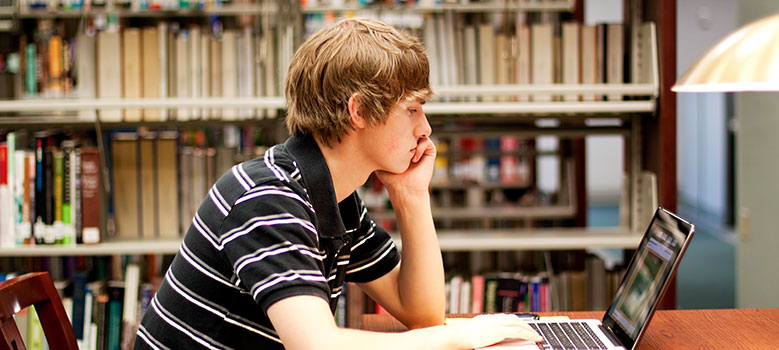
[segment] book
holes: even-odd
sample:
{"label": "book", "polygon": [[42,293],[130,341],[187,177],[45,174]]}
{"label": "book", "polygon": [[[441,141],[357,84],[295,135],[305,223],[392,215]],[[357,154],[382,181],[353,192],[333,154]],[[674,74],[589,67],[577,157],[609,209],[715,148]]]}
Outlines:
{"label": "book", "polygon": [[55,149],[53,152],[53,161],[54,165],[53,178],[53,195],[54,203],[53,208],[54,212],[53,214],[54,220],[52,226],[55,233],[55,242],[58,244],[64,244],[65,234],[63,224],[63,216],[64,190],[64,153],[59,149]]}
{"label": "book", "polygon": [[[238,97],[238,73],[237,69],[238,63],[238,57],[237,52],[238,40],[236,31],[232,30],[226,30],[222,33],[221,52],[222,55],[221,60],[221,96],[226,97]],[[239,112],[234,108],[226,108],[222,110],[224,120],[236,120]]]}
{"label": "book", "polygon": [[157,180],[156,203],[155,207],[162,210],[158,216],[158,226],[157,230],[160,238],[178,238],[181,231],[179,227],[179,185],[178,166],[179,162],[177,157],[178,149],[177,132],[163,132],[158,134],[155,171]]}
{"label": "book", "polygon": [[[623,71],[624,67],[623,56],[624,58],[623,31],[623,25],[620,23],[611,23],[606,26],[607,35],[605,49],[606,65],[605,69],[606,73],[606,82],[610,84],[623,84],[624,75]],[[613,93],[606,96],[608,100],[622,100],[623,94]]]}
{"label": "book", "polygon": [[[209,39],[210,54],[209,52],[210,80],[210,86],[209,93],[211,97],[223,97],[222,88],[223,81],[222,76],[222,71],[223,67],[222,62],[223,55],[222,54],[222,42],[215,37],[211,36]],[[213,119],[220,119],[222,115],[222,110],[218,109],[212,109],[209,116]]]}
{"label": "book", "polygon": [[[119,32],[113,31],[102,31],[97,34],[97,98],[122,98],[123,78],[121,60],[121,40]],[[122,111],[119,109],[101,109],[98,114],[103,121],[114,122],[118,122],[122,120]]]}
{"label": "book", "polygon": [[[478,65],[479,69],[479,84],[486,85],[493,85],[496,79],[495,64],[496,60],[495,53],[495,35],[492,23],[483,23],[478,26],[478,37],[479,61]],[[490,97],[482,97],[483,102],[494,101],[494,98]]]}
{"label": "book", "polygon": [[[565,84],[580,84],[580,66],[581,62],[580,51],[580,24],[576,22],[570,22],[562,24],[562,82]],[[576,101],[580,98],[578,94],[565,94],[562,98],[566,101]]]}
{"label": "book", "polygon": [[121,348],[123,316],[123,308],[125,289],[125,285],[124,281],[108,281],[106,289],[108,297],[107,303],[106,324],[106,349],[111,350],[117,350]]}
{"label": "book", "polygon": [[139,211],[140,217],[140,236],[145,239],[155,239],[158,235],[158,215],[159,207],[156,206],[157,202],[157,173],[155,168],[157,153],[155,149],[155,141],[156,135],[150,132],[144,134],[140,137],[138,154],[139,158],[140,188],[139,196],[140,207]]}
{"label": "book", "polygon": [[0,246],[5,247],[13,247],[15,244],[15,235],[8,223],[11,220],[10,216],[11,210],[10,204],[12,199],[11,196],[11,189],[8,183],[8,176],[7,178],[9,158],[7,141],[0,143]]}
{"label": "book", "polygon": [[[142,49],[141,73],[140,75],[142,83],[141,96],[144,98],[161,98],[161,91],[163,86],[161,80],[163,76],[161,70],[162,61],[160,51],[160,40],[158,27],[146,27],[142,29],[141,45]],[[158,121],[162,120],[162,114],[160,108],[144,108],[142,111],[142,119],[145,121]]]}
{"label": "book", "polygon": [[44,350],[46,341],[42,326],[38,315],[35,309],[34,305],[28,306],[28,323],[27,328],[28,332],[27,339],[27,350]]}
{"label": "book", "polygon": [[80,216],[82,236],[81,243],[88,244],[100,243],[102,239],[101,217],[102,213],[101,186],[102,186],[101,175],[100,156],[97,147],[83,147],[78,150],[81,159],[80,166],[81,171],[80,184],[80,203],[81,209]]}
{"label": "book", "polygon": [[[85,331],[89,331],[85,327],[85,318],[87,314],[87,302],[86,298],[87,290],[87,272],[79,272],[73,275],[72,284],[72,302],[71,319],[74,333],[77,340],[83,342],[85,338]],[[91,305],[88,310],[91,312]]]}
{"label": "book", "polygon": [[[545,23],[538,23],[530,26],[531,46],[531,70],[532,68],[531,80],[532,84],[537,84],[546,85],[554,83],[554,76],[553,31],[553,25]],[[551,101],[553,97],[549,94],[536,94],[532,97],[534,101]]]}
{"label": "book", "polygon": [[139,311],[139,301],[140,275],[140,267],[136,264],[131,263],[126,266],[125,274],[123,302],[122,321],[122,330],[121,349],[125,349],[129,350],[133,348],[136,332],[140,321],[138,317]]}
{"label": "book", "polygon": [[[91,99],[97,97],[97,91],[96,86],[97,82],[96,59],[96,37],[94,33],[80,32],[76,38],[76,67],[76,97],[83,99]],[[78,112],[78,116],[86,120],[93,120],[96,116],[94,109],[85,109]]]}
{"label": "book", "polygon": [[75,148],[76,144],[75,140],[65,140],[61,143],[63,159],[62,157],[62,207],[61,212],[63,236],[63,244],[68,245],[72,245],[77,243],[75,229],[76,225],[75,221],[77,205],[76,204],[76,173],[75,168],[77,165]]}
{"label": "book", "polygon": [[118,132],[111,135],[112,181],[112,191],[117,237],[121,239],[140,239],[140,232],[139,209],[140,205],[139,190],[139,175],[138,156],[139,138],[137,132]]}
{"label": "book", "polygon": [[[175,36],[175,55],[173,67],[175,79],[175,93],[173,96],[180,98],[185,98],[190,97],[190,73],[188,56],[189,36],[187,30],[180,30]],[[177,108],[173,110],[177,120],[182,121],[186,121],[190,119],[191,113],[191,109],[187,108]]]}
{"label": "book", "polygon": [[[200,28],[196,25],[192,25],[188,29],[187,63],[187,67],[189,70],[189,91],[188,96],[194,98],[199,98],[202,96],[201,67],[201,53],[202,37],[200,32]],[[202,109],[196,108],[192,110],[190,115],[192,119],[200,119],[202,116]]]}
{"label": "book", "polygon": [[[581,84],[593,84],[600,83],[598,80],[598,73],[599,69],[597,65],[597,31],[595,26],[591,25],[581,25],[580,61],[581,69]],[[597,97],[592,94],[584,94],[581,100],[588,101],[594,101]]]}
{"label": "book", "polygon": [[[141,66],[142,59],[141,32],[139,28],[127,27],[122,29],[122,47],[121,51],[122,59],[122,98],[135,99],[142,97],[142,90],[141,77],[143,73]],[[141,121],[141,110],[137,108],[125,108],[123,111],[123,121],[134,122]]]}

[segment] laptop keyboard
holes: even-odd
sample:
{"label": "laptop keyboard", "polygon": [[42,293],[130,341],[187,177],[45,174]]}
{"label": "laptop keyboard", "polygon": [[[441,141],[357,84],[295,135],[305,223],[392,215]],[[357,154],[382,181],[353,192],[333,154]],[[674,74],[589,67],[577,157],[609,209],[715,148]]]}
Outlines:
{"label": "laptop keyboard", "polygon": [[538,343],[539,349],[570,350],[608,349],[600,340],[586,323],[582,322],[564,322],[562,323],[531,323],[530,326],[536,330],[544,339],[543,343]]}

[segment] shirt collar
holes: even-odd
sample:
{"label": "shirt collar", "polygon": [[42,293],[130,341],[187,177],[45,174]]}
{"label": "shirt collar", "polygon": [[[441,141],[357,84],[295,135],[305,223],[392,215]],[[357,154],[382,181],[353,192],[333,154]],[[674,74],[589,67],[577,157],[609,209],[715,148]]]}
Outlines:
{"label": "shirt collar", "polygon": [[295,160],[299,168],[312,205],[315,210],[318,224],[317,229],[321,237],[335,237],[345,235],[347,226],[351,231],[359,226],[359,216],[356,193],[352,194],[338,204],[329,168],[319,147],[311,135],[304,136],[292,136],[285,143],[285,147]]}

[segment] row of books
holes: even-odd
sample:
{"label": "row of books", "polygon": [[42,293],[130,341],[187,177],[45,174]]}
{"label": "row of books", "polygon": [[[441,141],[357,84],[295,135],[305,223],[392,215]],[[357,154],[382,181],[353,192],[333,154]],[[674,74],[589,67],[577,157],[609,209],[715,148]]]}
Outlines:
{"label": "row of books", "polygon": [[166,10],[205,9],[220,8],[230,3],[230,0],[199,0],[195,1],[185,0],[18,0],[20,9],[27,9],[37,11],[52,11],[56,10],[75,11],[92,8],[105,8],[110,9],[114,8],[140,10]]}
{"label": "row of books", "polygon": [[[80,349],[107,350],[132,349],[141,316],[148,306],[159,283],[159,279],[152,282],[143,281],[139,264],[127,264],[121,280],[92,280],[86,271],[77,272],[70,280],[54,280],[64,307],[70,319]],[[48,344],[33,306],[14,315],[24,344],[31,350],[57,349],[59,344]],[[16,273],[1,274],[4,279],[11,278],[17,275]]]}
{"label": "row of books", "polygon": [[[521,270],[501,270],[507,272],[492,272],[472,274],[450,274],[446,282],[446,313],[499,313],[567,311],[601,311],[607,308],[624,273],[624,268],[620,266],[606,266],[605,262],[597,256],[588,255],[581,269],[565,268],[552,274],[548,271],[538,272],[516,272]],[[345,327],[359,327],[361,314],[370,313],[387,313],[384,309],[369,298],[354,284],[348,283],[343,291],[336,309],[336,319],[339,325]]]}
{"label": "row of books", "polygon": [[588,259],[585,270],[572,270],[560,271],[552,278],[545,272],[530,275],[510,272],[482,274],[470,276],[456,275],[450,277],[446,283],[447,301],[447,313],[534,312],[565,311],[601,311],[607,308],[625,271],[617,269],[607,270],[600,259],[593,257]]}
{"label": "row of books", "polygon": [[[430,62],[430,78],[432,86],[516,84],[586,84],[623,83],[627,77],[623,27],[621,23],[601,23],[593,25],[583,25],[577,22],[561,20],[561,15],[556,13],[532,14],[517,12],[483,13],[460,13],[450,12],[422,14],[418,13],[360,12],[360,16],[374,17],[398,27],[403,27],[423,40]],[[507,100],[532,101],[620,100],[624,98],[619,94],[602,95],[572,94],[563,96],[536,94],[532,96],[522,95],[511,97],[465,97],[469,101],[502,101]],[[311,32],[354,14],[350,13],[324,15],[311,15],[307,16],[306,31]]]}
{"label": "row of books", "polygon": [[262,147],[255,149],[256,129],[249,127],[241,129],[234,127],[222,130],[211,138],[221,138],[220,143],[206,143],[203,131],[170,131],[148,132],[126,131],[106,133],[105,151],[102,155],[91,139],[72,138],[61,134],[44,132],[18,135],[14,132],[8,134],[5,141],[0,144],[0,241],[5,248],[25,244],[57,244],[98,243],[107,238],[124,240],[177,238],[189,225],[194,214],[210,187],[222,173],[238,162],[255,156],[263,151]]}
{"label": "row of books", "polygon": [[[38,30],[31,36],[22,36],[18,54],[21,63],[17,88],[19,96],[30,98],[63,97],[92,98],[160,98],[241,97],[276,96],[280,94],[279,87],[292,53],[292,28],[289,24],[278,28],[265,27],[261,28],[248,27],[224,29],[218,21],[209,26],[189,25],[163,21],[154,26],[113,28],[109,26],[94,33],[87,29],[69,37],[51,20],[43,19],[38,21]],[[211,118],[242,119],[262,116],[264,112],[253,109],[172,109],[168,111],[157,108],[133,109],[128,108],[100,110],[103,121],[147,121],[205,119]],[[81,114],[94,114],[94,111],[85,111]]]}
{"label": "row of books", "polygon": [[497,137],[476,137],[466,136],[454,138],[442,137],[434,137],[438,154],[436,159],[432,181],[433,185],[443,185],[449,183],[466,183],[497,184],[523,186],[529,185],[532,180],[532,164],[535,160],[531,139],[508,135]]}

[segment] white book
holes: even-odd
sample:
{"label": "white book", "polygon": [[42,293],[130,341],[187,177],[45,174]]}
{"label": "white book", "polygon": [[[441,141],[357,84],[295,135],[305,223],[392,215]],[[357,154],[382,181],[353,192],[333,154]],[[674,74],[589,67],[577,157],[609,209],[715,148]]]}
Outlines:
{"label": "white book", "polygon": [[[201,44],[202,46],[200,29],[197,25],[189,26],[188,51],[187,55],[188,59],[189,77],[189,97],[196,98],[202,97],[201,66]],[[200,119],[202,116],[202,109],[196,108],[191,111],[191,119]]]}
{"label": "white book", "polygon": [[[542,85],[553,84],[554,80],[553,59],[554,59],[553,50],[553,28],[551,24],[535,24],[530,27],[531,35],[531,49],[532,53],[531,60],[531,80],[532,84],[540,84]],[[549,94],[536,94],[532,97],[534,101],[551,101],[553,97]]]}
{"label": "white book", "polygon": [[[478,65],[479,69],[479,84],[484,85],[491,85],[495,84],[495,35],[493,27],[491,23],[479,24],[478,33],[479,61]],[[482,97],[482,101],[494,101],[494,97]]]}
{"label": "white book", "polygon": [[[222,35],[222,96],[227,98],[238,97],[238,72],[237,67],[238,63],[237,54],[237,33],[233,30],[225,30]],[[226,120],[236,120],[238,114],[236,108],[225,108],[223,111],[223,118]]]}
{"label": "white book", "polygon": [[139,297],[138,299],[140,284],[140,270],[139,265],[132,263],[126,266],[125,274],[122,319],[122,339],[127,339],[135,336],[135,327],[137,323],[139,310]]}
{"label": "white book", "polygon": [[[80,341],[82,342],[80,348],[83,349],[90,349],[92,346],[91,342],[93,338],[92,331],[93,331],[92,326],[93,291],[91,289],[87,288],[85,292],[84,305],[84,312],[83,339]],[[96,340],[96,333],[94,336]]]}
{"label": "white book", "polygon": [[439,75],[440,73],[440,65],[439,60],[438,45],[436,37],[435,20],[433,14],[425,14],[423,33],[424,42],[430,65],[430,84],[433,86],[441,86]]}
{"label": "white book", "polygon": [[[241,52],[239,66],[240,73],[239,76],[240,81],[239,90],[239,96],[247,98],[255,96],[255,82],[254,80],[256,75],[255,70],[256,67],[254,63],[255,54],[253,33],[251,27],[247,27],[242,30],[239,48]],[[245,108],[240,111],[239,117],[242,119],[254,118],[254,110],[249,108]]]}
{"label": "white book", "polygon": [[449,71],[450,59],[448,46],[448,41],[446,37],[446,28],[443,14],[435,15],[436,43],[439,56],[439,64],[440,68],[439,77],[439,84],[442,86],[447,86],[451,85]]}
{"label": "white book", "polygon": [[[517,27],[517,43],[518,43],[516,79],[518,84],[523,85],[527,85],[531,83],[531,56],[530,33],[530,28],[526,25],[521,25]],[[523,94],[519,96],[519,101],[529,101],[530,97],[526,94]]]}
{"label": "white book", "polygon": [[[510,71],[509,66],[510,43],[506,33],[497,33],[495,39],[495,49],[496,53],[495,64],[496,84],[503,85],[510,84],[509,71]],[[502,101],[509,101],[509,96],[498,96],[495,100]]]}
{"label": "white book", "polygon": [[[159,71],[159,97],[164,98],[168,97],[168,78],[169,74],[168,71],[170,67],[168,65],[168,24],[165,22],[160,22],[157,26],[158,49],[157,56]],[[160,116],[160,120],[167,120],[168,112],[166,108],[162,108],[159,110]]]}
{"label": "white book", "polygon": [[[579,45],[580,41],[580,23],[572,22],[562,24],[562,80],[564,84],[580,84],[580,49]],[[579,94],[565,94],[562,98],[566,101],[575,101],[579,100]]]}
{"label": "white book", "polygon": [[[583,25],[581,28],[581,84],[594,84],[599,83],[597,79],[597,73],[598,69],[597,64],[597,52],[596,27],[592,25]],[[594,101],[596,96],[592,94],[582,94],[582,101]]]}
{"label": "white book", "polygon": [[[146,27],[142,29],[141,45],[143,50],[141,70],[142,72],[142,89],[141,93],[143,98],[159,98],[161,85],[159,81],[161,78],[160,70],[159,39],[159,31],[158,27]],[[143,120],[148,121],[161,121],[161,112],[159,108],[143,108]]]}
{"label": "white book", "polygon": [[[201,96],[206,98],[211,96],[210,85],[211,85],[210,72],[210,53],[211,41],[210,36],[206,31],[201,32],[200,57],[200,70]],[[208,119],[211,115],[211,109],[203,109],[200,116],[204,119]]]}
{"label": "white book", "polygon": [[[623,59],[624,48],[623,41],[623,25],[620,23],[614,23],[606,25],[607,37],[607,41],[606,45],[607,49],[606,56],[606,75],[607,83],[612,84],[622,84],[624,75],[623,70],[624,66]],[[623,94],[607,94],[607,100],[622,100]]]}
{"label": "white book", "polygon": [[[479,52],[477,48],[476,39],[476,28],[472,25],[464,27],[463,34],[463,48],[464,62],[463,66],[464,76],[464,83],[468,85],[474,85],[478,83],[478,75],[479,69],[477,56]],[[471,96],[467,99],[473,102],[477,100],[475,96]]]}
{"label": "white book", "polygon": [[[262,97],[260,96],[265,96],[265,74],[264,59],[267,50],[264,35],[265,34],[259,33],[254,37],[255,45],[255,49],[256,53],[252,63],[255,67],[254,69],[255,75],[255,96]],[[258,109],[256,112],[258,118],[262,118],[264,114],[264,109]]]}
{"label": "white book", "polygon": [[[211,36],[209,41],[210,45],[209,59],[210,63],[209,67],[210,73],[210,97],[222,97],[222,42]],[[212,118],[221,119],[222,113],[221,109],[216,108],[211,110],[210,117]]]}
{"label": "white book", "polygon": [[[263,33],[263,37],[265,38],[263,59],[265,63],[264,76],[265,74],[265,96],[274,97],[279,95],[276,85],[276,79],[275,79],[277,70],[276,63],[276,54],[275,45],[276,41],[273,29],[266,29]],[[276,111],[272,109],[266,109],[265,114],[270,118],[274,118],[276,115]]]}
{"label": "white book", "polygon": [[14,156],[15,166],[14,164],[15,173],[13,189],[14,204],[16,209],[15,241],[17,245],[22,244],[26,238],[29,238],[31,232],[30,228],[29,207],[25,217],[23,204],[24,202],[25,191],[24,187],[27,151],[23,150],[16,150]]}
{"label": "white book", "polygon": [[[122,70],[121,39],[118,31],[100,31],[97,36],[97,98],[122,98]],[[103,121],[114,122],[120,122],[122,119],[122,113],[121,109],[101,109],[98,114]]]}
{"label": "white book", "polygon": [[[184,28],[176,34],[175,43],[175,54],[176,52],[175,63],[176,93],[175,97],[182,98],[186,98],[190,97],[190,74],[188,54],[188,33]],[[176,120],[183,121],[189,121],[191,114],[191,109],[178,107],[175,111]]]}
{"label": "white book", "polygon": [[[77,35],[76,42],[76,61],[77,79],[76,94],[79,99],[92,99],[96,97],[96,73],[97,66],[96,63],[96,36],[81,32]],[[95,110],[91,109],[79,110],[78,115],[80,119],[89,120],[93,120],[96,116]]]}
{"label": "white book", "polygon": [[[142,61],[141,30],[139,28],[130,27],[122,29],[122,98],[135,99],[142,97],[142,71],[141,69]],[[123,120],[133,122],[142,121],[141,109],[137,108],[125,108],[123,112]]]}

